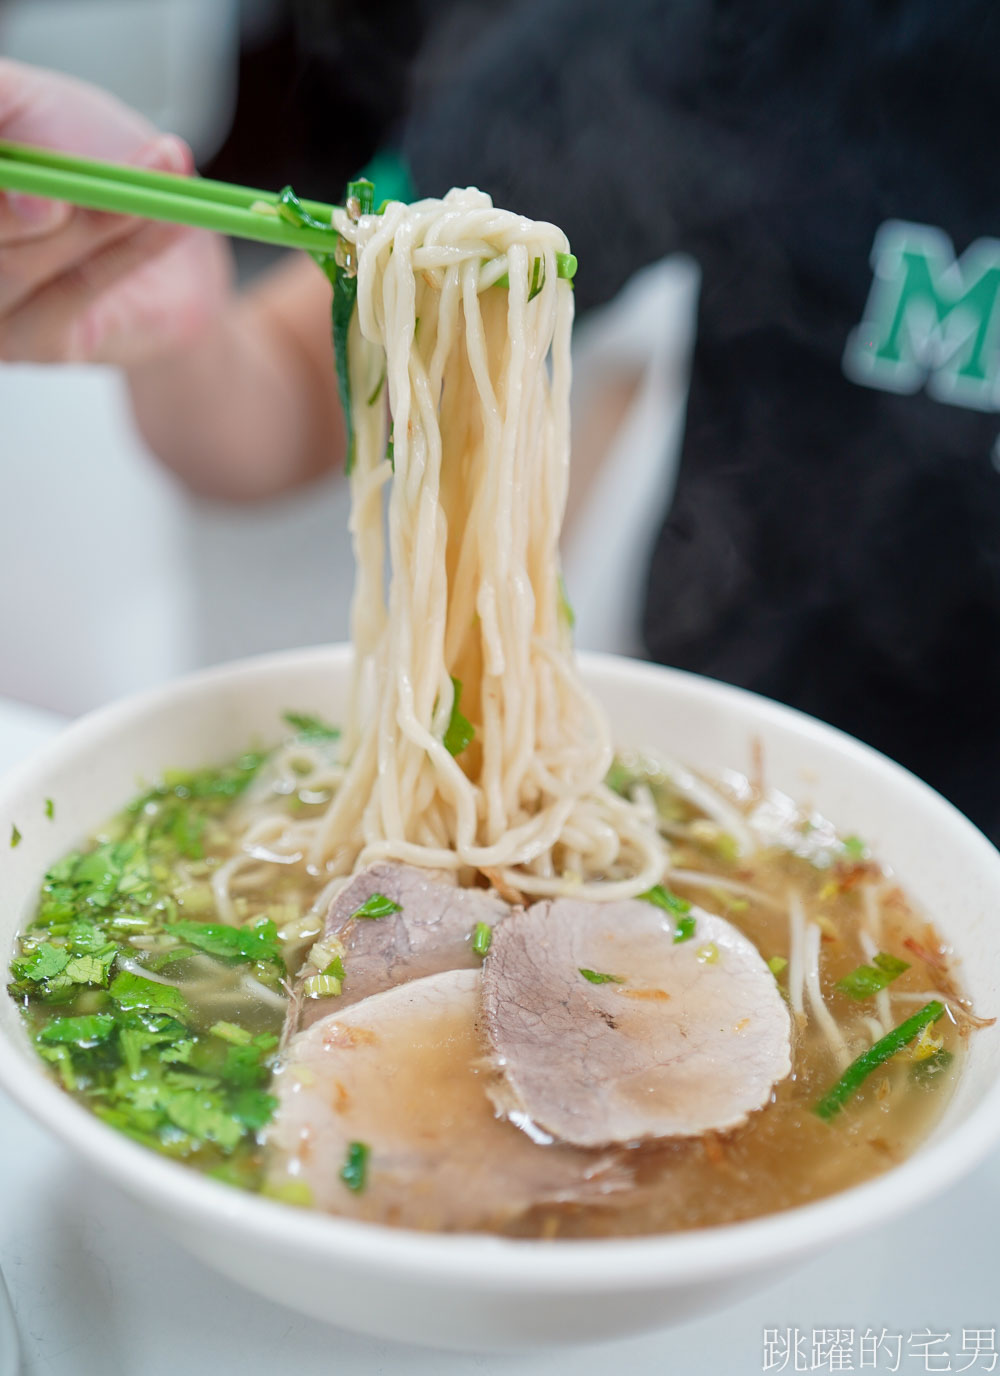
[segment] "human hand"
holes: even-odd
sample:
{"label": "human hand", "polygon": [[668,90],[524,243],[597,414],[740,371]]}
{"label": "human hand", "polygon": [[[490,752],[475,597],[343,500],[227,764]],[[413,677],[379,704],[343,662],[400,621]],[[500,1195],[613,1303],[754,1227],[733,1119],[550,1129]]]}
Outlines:
{"label": "human hand", "polygon": [[[100,362],[132,367],[177,353],[194,343],[214,321],[231,294],[232,252],[224,240],[205,232],[80,209],[48,200],[0,192],[0,362]],[[160,133],[143,118],[103,91],[71,78],[0,58],[0,139],[24,142],[75,154],[171,172],[192,173],[193,157],[181,139]]]}

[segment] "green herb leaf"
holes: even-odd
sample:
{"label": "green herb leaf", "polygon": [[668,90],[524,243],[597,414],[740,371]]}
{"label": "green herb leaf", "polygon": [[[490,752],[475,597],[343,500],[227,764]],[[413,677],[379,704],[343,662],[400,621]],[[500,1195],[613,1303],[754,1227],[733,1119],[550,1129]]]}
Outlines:
{"label": "green herb leaf", "polygon": [[231,1151],[238,1145],[244,1134],[244,1125],[223,1106],[218,1096],[205,1089],[177,1089],[166,1097],[162,1106],[169,1120],[193,1137],[213,1142],[225,1150]]}
{"label": "green herb leaf", "polygon": [[283,715],[283,719],[296,733],[300,738],[311,741],[322,740],[337,740],[341,735],[340,729],[327,723],[317,716],[290,711],[286,711]]}
{"label": "green herb leaf", "polygon": [[863,840],[855,835],[851,835],[844,838],[842,842],[843,850],[848,857],[854,861],[860,861],[864,859],[868,852],[867,848]]}
{"label": "green herb leaf", "polygon": [[651,903],[676,916],[681,916],[689,913],[692,906],[691,902],[671,892],[661,884],[658,884],[637,896],[641,899]]}
{"label": "green herb leaf", "polygon": [[481,958],[485,958],[490,948],[492,940],[492,928],[486,922],[480,921],[475,924],[472,936],[472,948],[475,954]]}
{"label": "green herb leaf", "polygon": [[248,926],[234,927],[226,924],[180,921],[169,923],[166,929],[181,941],[216,957],[241,962],[268,961],[283,965],[281,947],[275,922],[261,916]]}
{"label": "green herb leaf", "polygon": [[122,1010],[146,1010],[174,1014],[182,1018],[188,1016],[189,1010],[185,999],[177,988],[147,979],[130,971],[121,971],[112,982],[109,991],[112,999]]}
{"label": "green herb leaf", "polygon": [[117,955],[117,948],[111,947],[102,955],[78,955],[68,962],[63,973],[65,978],[76,984],[91,984],[103,986],[107,981],[111,967]]}
{"label": "green herb leaf", "polygon": [[322,976],[334,978],[338,980],[343,981],[345,977],[345,971],[342,957],[338,955],[333,957],[323,970],[319,972]]}
{"label": "green herb leaf", "polygon": [[591,969],[580,967],[579,974],[590,983],[596,985],[600,985],[610,983],[620,984],[625,982],[624,977],[606,973],[595,971]]}
{"label": "green herb leaf", "polygon": [[385,917],[402,910],[402,906],[382,893],[375,892],[351,914],[351,919],[367,919],[372,920]]}
{"label": "green herb leaf", "polygon": [[870,1074],[916,1038],[925,1027],[937,1021],[945,1013],[944,1005],[937,999],[927,1004],[877,1042],[853,1062],[823,1098],[814,1105],[813,1111],[827,1122],[837,1115]]}
{"label": "green herb leaf", "polygon": [[10,842],[10,846],[12,849],[17,847],[22,839],[22,835],[16,824],[12,824]]}
{"label": "green herb leaf", "polygon": [[44,981],[58,975],[64,970],[70,959],[69,952],[65,949],[44,941],[27,956],[12,963],[12,972],[18,980]]}
{"label": "green herb leaf", "polygon": [[88,1049],[108,1040],[115,1029],[116,1021],[112,1015],[104,1014],[95,1014],[72,1017],[58,1018],[47,1024],[38,1035],[38,1040],[42,1043],[48,1045],[58,1044],[75,1046],[82,1049]]}
{"label": "green herb leaf", "polygon": [[443,737],[443,743],[447,751],[453,756],[458,756],[467,748],[474,738],[474,728],[460,710],[462,687],[460,680],[452,676],[451,680],[454,692],[450,720]]}
{"label": "green herb leaf", "polygon": [[841,992],[856,1000],[862,1000],[873,996],[885,988],[902,973],[910,968],[909,963],[887,953],[879,953],[873,959],[872,964],[862,964],[836,982],[835,987]]}
{"label": "green herb leaf", "polygon": [[339,1173],[340,1178],[348,1189],[355,1193],[359,1193],[364,1190],[366,1184],[367,1168],[370,1149],[366,1143],[354,1141],[349,1144],[345,1161]]}
{"label": "green herb leaf", "polygon": [[52,798],[46,798],[44,804],[44,810],[46,818],[50,820],[54,819],[55,806]]}
{"label": "green herb leaf", "polygon": [[232,1114],[248,1131],[257,1132],[270,1121],[278,1104],[278,1098],[260,1089],[247,1089],[240,1092],[232,1102]]}

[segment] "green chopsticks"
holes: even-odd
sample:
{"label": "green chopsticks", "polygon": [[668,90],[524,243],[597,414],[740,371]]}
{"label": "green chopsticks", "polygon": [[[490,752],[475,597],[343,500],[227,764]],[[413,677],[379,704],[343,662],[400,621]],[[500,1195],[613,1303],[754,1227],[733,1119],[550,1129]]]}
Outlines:
{"label": "green chopsticks", "polygon": [[67,202],[84,208],[182,224],[285,247],[320,253],[332,253],[337,237],[332,225],[333,206],[311,201],[299,202],[312,218],[323,223],[321,228],[295,225],[280,217],[280,195],[205,179],[118,165],[0,141],[0,188]]}
{"label": "green chopsticks", "polygon": [[[279,194],[217,181],[143,169],[74,156],[32,146],[0,141],[0,191],[13,191],[62,201],[85,208],[186,225],[319,255],[332,254],[338,235],[331,222],[336,206],[295,198],[288,188]],[[574,255],[567,253],[556,254],[558,277],[572,281],[578,263]],[[305,224],[285,212],[288,195],[313,223]]]}

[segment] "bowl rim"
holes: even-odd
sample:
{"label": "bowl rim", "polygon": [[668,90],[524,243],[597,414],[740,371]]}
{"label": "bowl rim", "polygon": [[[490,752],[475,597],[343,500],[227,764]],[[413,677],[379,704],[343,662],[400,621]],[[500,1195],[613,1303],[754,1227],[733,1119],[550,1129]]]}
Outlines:
{"label": "bowl rim", "polygon": [[[475,1233],[432,1234],[303,1211],[201,1176],[114,1131],[73,1100],[0,1029],[0,1087],[34,1118],[123,1189],[157,1211],[204,1228],[218,1225],[241,1239],[307,1260],[345,1262],[387,1275],[419,1274],[428,1281],[459,1283],[464,1290],[616,1292],[691,1284],[760,1267],[775,1267],[889,1220],[946,1189],[982,1160],[1000,1140],[1000,1076],[963,1122],[884,1174],[820,1200],[756,1219],[696,1230],[643,1237],[567,1240],[510,1239]],[[684,671],[614,655],[581,653],[578,659],[587,679],[595,674],[607,683],[666,683],[720,705],[738,705],[742,713],[822,742],[906,785],[953,827],[963,832],[1000,893],[1000,853],[970,820],[906,768],[828,724],[747,690]],[[0,778],[0,809],[57,762],[77,754],[136,719],[220,685],[327,664],[334,671],[349,659],[351,646],[338,644],[259,655],[200,670],[88,713]]]}

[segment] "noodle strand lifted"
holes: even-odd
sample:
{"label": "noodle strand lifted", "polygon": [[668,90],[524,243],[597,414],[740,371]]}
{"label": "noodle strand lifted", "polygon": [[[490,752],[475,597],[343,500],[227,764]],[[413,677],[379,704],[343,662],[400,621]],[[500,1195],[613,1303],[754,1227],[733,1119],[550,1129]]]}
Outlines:
{"label": "noodle strand lifted", "polygon": [[[664,846],[646,813],[604,786],[613,751],[607,720],[578,677],[560,577],[558,543],[568,484],[571,287],[557,276],[556,254],[569,248],[560,229],[496,209],[482,192],[467,189],[409,206],[391,202],[380,215],[342,216],[336,226],[357,264],[357,310],[348,347],[355,457],[350,479],[357,578],[352,614],[356,661],[352,708],[344,737],[344,776],[325,816],[310,836],[310,859],[333,878],[381,858],[446,869],[489,869],[512,887],[531,894],[583,893],[606,898],[635,895],[659,881],[667,864]],[[453,755],[445,742],[457,702],[475,737]],[[391,577],[385,589],[386,537]],[[508,289],[493,285],[505,272]]]}

